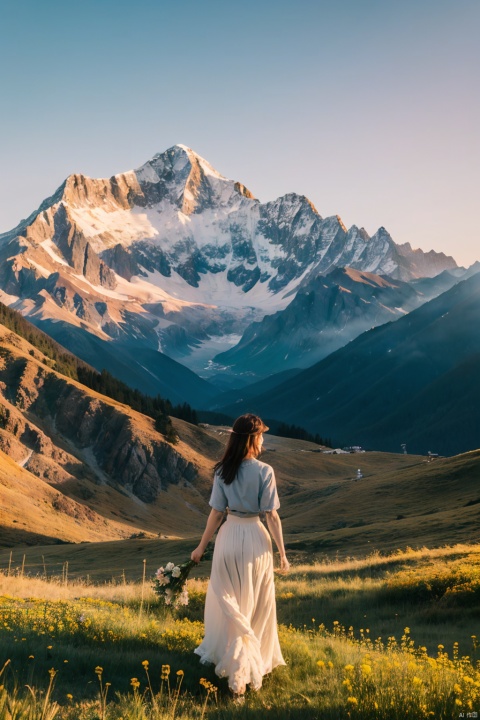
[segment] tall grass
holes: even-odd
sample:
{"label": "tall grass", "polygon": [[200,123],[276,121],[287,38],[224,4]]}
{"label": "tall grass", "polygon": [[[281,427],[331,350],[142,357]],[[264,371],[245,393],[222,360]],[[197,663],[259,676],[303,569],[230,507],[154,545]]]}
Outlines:
{"label": "tall grass", "polygon": [[480,711],[480,670],[476,634],[480,594],[480,547],[458,546],[435,551],[405,551],[388,556],[296,567],[290,575],[276,578],[281,645],[288,667],[274,669],[259,693],[248,693],[245,707],[232,706],[225,680],[218,680],[211,666],[201,666],[193,652],[203,633],[202,617],[206,580],[190,581],[190,605],[181,613],[169,615],[147,585],[122,583],[98,585],[23,577],[0,577],[0,667],[7,662],[0,676],[0,719],[35,720],[145,720],[205,718],[313,718],[446,719]]}

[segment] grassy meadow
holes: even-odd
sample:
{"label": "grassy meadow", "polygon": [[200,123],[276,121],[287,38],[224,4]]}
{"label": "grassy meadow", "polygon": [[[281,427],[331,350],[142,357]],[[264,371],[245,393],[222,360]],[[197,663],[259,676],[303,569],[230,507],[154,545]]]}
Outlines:
{"label": "grassy meadow", "polygon": [[[157,720],[165,718],[289,718],[375,718],[448,719],[480,711],[480,666],[476,635],[480,622],[480,545],[458,545],[431,550],[410,548],[386,554],[374,553],[367,557],[295,565],[289,575],[276,575],[277,606],[281,643],[287,666],[273,670],[259,693],[248,692],[243,707],[232,704],[225,681],[217,678],[211,666],[202,666],[192,651],[202,638],[202,617],[207,578],[189,579],[190,603],[185,609],[173,612],[161,605],[153,593],[147,571],[145,581],[132,582],[120,573],[114,581],[96,581],[60,574],[28,576],[17,562],[0,574],[0,718],[24,720]],[[172,546],[172,560],[182,550]],[[209,574],[206,564],[199,574]]]}
{"label": "grassy meadow", "polygon": [[[201,466],[196,487],[168,486],[151,505],[121,494],[109,485],[95,485],[95,496],[84,504],[105,521],[69,517],[52,505],[52,497],[69,492],[70,485],[52,487],[6,458],[0,466],[0,512],[3,508],[0,559],[0,720],[109,720],[212,719],[335,720],[341,718],[409,720],[445,720],[480,712],[480,670],[476,636],[480,636],[480,545],[470,545],[480,517],[478,482],[480,451],[430,462],[424,457],[371,452],[359,455],[322,455],[311,443],[267,436],[264,460],[274,466],[282,505],[281,514],[292,572],[276,576],[277,612],[286,667],[274,669],[259,693],[248,692],[244,706],[233,705],[225,680],[218,680],[211,666],[202,666],[193,652],[203,635],[203,609],[210,562],[202,563],[189,583],[190,605],[180,611],[169,611],[154,596],[149,579],[161,563],[184,561],[198,541],[205,520],[212,465],[225,439],[222,428],[198,428],[175,420],[181,441]],[[364,478],[354,480],[359,466]]]}

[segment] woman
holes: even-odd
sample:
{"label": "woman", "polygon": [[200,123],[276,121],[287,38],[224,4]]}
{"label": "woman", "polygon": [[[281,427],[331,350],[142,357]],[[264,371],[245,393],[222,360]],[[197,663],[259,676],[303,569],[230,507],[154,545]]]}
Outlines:
{"label": "woman", "polygon": [[276,509],[280,507],[273,468],[257,460],[262,448],[264,432],[268,430],[259,417],[248,413],[235,421],[223,458],[215,466],[214,482],[210,501],[211,510],[201,542],[191,555],[192,560],[199,562],[209,541],[221,523],[226,509],[228,515],[217,536],[205,606],[205,637],[196,651],[203,663],[213,662],[218,676],[228,678],[229,688],[241,703],[247,683],[256,691],[262,686],[262,677],[278,665],[285,665],[278,639],[273,574],[273,559],[271,538],[259,518],[259,513],[266,513],[268,527],[280,554],[281,570],[286,571],[290,568],[285,553],[281,522]]}

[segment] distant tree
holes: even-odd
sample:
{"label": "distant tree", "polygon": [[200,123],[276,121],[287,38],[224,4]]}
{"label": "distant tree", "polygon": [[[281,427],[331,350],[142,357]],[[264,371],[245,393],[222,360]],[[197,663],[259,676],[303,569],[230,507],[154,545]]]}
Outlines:
{"label": "distant tree", "polygon": [[182,404],[176,406],[172,408],[172,414],[173,416],[186,421],[192,424],[198,425],[198,419],[196,411],[187,403],[185,402]]}
{"label": "distant tree", "polygon": [[328,439],[323,439],[318,433],[314,434],[311,433],[302,427],[285,423],[280,423],[274,433],[278,436],[304,440],[324,446],[331,447],[331,443]]}
{"label": "distant tree", "polygon": [[227,425],[231,426],[234,422],[234,418],[230,416],[223,413],[212,411],[199,410],[198,412],[199,422],[214,425]]}

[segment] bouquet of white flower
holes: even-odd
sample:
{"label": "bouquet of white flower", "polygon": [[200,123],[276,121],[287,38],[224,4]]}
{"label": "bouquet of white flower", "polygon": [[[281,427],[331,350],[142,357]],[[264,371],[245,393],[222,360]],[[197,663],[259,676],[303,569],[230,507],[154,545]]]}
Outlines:
{"label": "bouquet of white flower", "polygon": [[[189,560],[181,564],[175,565],[171,562],[167,563],[165,567],[161,567],[157,570],[153,579],[153,589],[156,594],[164,600],[165,604],[177,608],[183,605],[188,605],[188,592],[186,588],[187,580],[192,568],[198,564],[194,560]],[[213,555],[213,550],[209,543],[201,559],[204,560],[211,560]]]}
{"label": "bouquet of white flower", "polygon": [[178,608],[179,606],[188,604],[188,592],[186,588],[186,584],[188,576],[191,570],[196,564],[194,561],[190,560],[179,565],[175,565],[171,562],[167,563],[165,567],[161,567],[157,570],[153,579],[153,588],[155,593],[164,600],[165,604]]}

